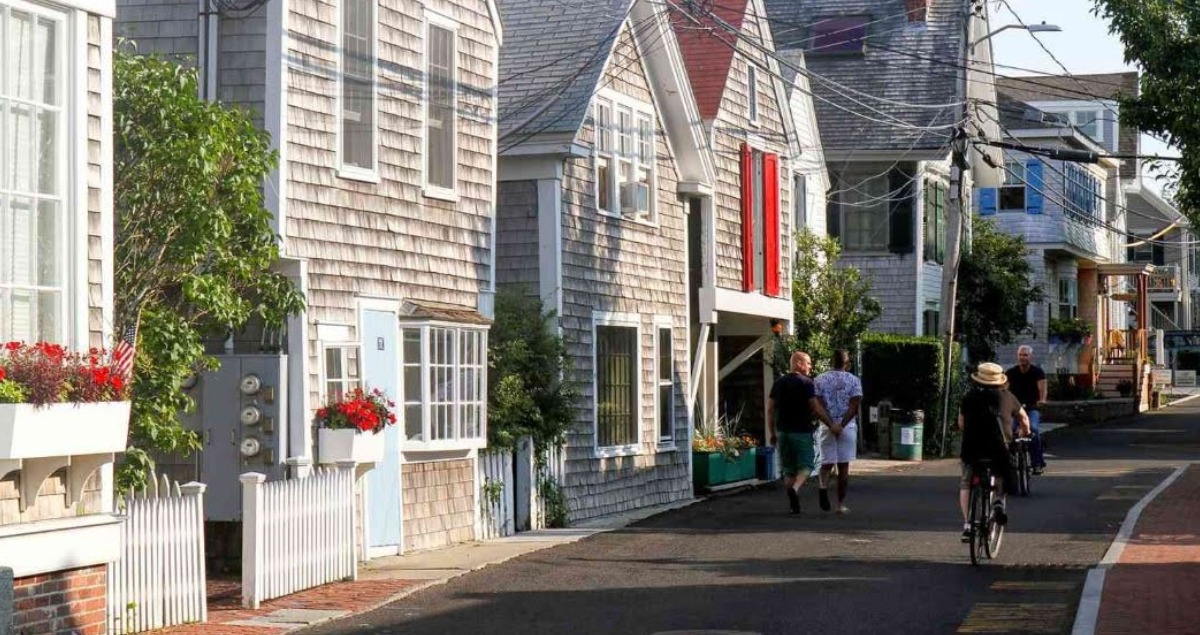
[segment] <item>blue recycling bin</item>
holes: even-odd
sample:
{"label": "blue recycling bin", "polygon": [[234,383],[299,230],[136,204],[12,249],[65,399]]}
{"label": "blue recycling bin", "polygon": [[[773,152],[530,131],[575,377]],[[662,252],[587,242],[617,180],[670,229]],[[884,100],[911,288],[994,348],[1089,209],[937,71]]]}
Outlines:
{"label": "blue recycling bin", "polygon": [[769,481],[776,479],[775,461],[774,456],[775,452],[775,448],[771,446],[762,446],[757,448],[756,463],[756,477],[760,480]]}

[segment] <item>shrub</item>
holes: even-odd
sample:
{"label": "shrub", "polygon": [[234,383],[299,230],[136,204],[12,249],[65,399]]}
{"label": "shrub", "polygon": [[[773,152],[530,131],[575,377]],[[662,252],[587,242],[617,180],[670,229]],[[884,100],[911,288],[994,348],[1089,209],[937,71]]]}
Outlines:
{"label": "shrub", "polygon": [[955,371],[948,386],[944,383],[943,360],[944,346],[942,340],[932,337],[903,336],[886,334],[866,334],[862,340],[862,361],[861,376],[864,394],[864,407],[874,406],[884,399],[890,400],[893,408],[910,411],[921,410],[925,412],[925,450],[935,454],[941,452],[941,416],[946,391],[950,390],[950,401],[952,414],[965,387],[966,377],[961,368],[959,346],[954,346],[952,364]]}

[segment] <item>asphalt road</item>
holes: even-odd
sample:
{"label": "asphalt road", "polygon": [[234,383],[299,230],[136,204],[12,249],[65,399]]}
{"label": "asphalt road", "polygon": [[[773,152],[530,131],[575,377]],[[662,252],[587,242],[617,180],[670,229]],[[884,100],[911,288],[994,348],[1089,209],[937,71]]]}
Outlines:
{"label": "asphalt road", "polygon": [[958,535],[961,527],[956,505],[957,462],[927,462],[853,480],[847,517],[819,512],[815,487],[803,492],[804,512],[799,518],[786,513],[786,497],[777,486],[707,500],[618,531],[538,552],[463,576],[371,612],[304,631],[304,635],[539,633],[579,635],[722,631],[770,634],[817,633],[840,634],[1036,633],[1044,635],[1069,634],[1087,570],[1100,560],[1130,507],[1179,465],[1200,455],[1200,404],[1184,405],[1131,422],[1056,431],[1048,440],[1048,473],[1035,479],[1031,498],[1010,497],[1010,523],[998,560],[973,568]]}

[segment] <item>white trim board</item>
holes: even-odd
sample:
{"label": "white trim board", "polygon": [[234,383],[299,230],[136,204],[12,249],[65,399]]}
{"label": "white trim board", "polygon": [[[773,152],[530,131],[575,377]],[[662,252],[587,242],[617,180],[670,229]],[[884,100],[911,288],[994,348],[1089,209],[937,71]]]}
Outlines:
{"label": "white trim board", "polygon": [[120,529],[122,518],[106,514],[84,516],[10,525],[0,528],[0,562],[13,569],[14,577],[24,577],[44,573],[110,563],[119,558],[121,546]]}

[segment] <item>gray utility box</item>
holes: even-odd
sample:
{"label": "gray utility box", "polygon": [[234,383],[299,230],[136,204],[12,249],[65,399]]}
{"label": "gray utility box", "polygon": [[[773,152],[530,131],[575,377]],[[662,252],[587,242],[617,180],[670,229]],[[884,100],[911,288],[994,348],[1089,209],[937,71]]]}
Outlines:
{"label": "gray utility box", "polygon": [[285,478],[288,447],[287,402],[287,355],[254,354],[215,356],[221,365],[219,370],[201,375],[189,391],[197,406],[195,412],[184,417],[184,426],[199,433],[203,445],[197,463],[200,480],[207,485],[204,500],[206,521],[239,521],[242,515],[242,493],[239,475],[248,472],[261,472],[272,480]]}

